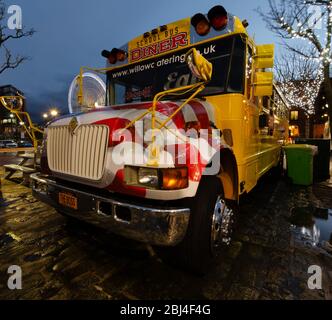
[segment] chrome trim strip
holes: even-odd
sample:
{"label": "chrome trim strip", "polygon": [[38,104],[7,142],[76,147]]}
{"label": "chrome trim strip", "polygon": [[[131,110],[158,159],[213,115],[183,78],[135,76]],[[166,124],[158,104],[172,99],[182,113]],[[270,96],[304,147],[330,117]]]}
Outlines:
{"label": "chrome trim strip", "polygon": [[[167,208],[137,205],[116,200],[109,197],[100,196],[65,186],[38,173],[31,175],[33,195],[38,199],[69,215],[109,230],[119,235],[139,241],[155,245],[166,246],[174,246],[182,241],[186,233],[189,221],[190,213],[190,209],[186,208]],[[61,191],[69,192],[76,195],[79,200],[79,206],[78,210],[67,208],[60,205],[57,201],[57,194]],[[130,222],[116,216],[116,208],[123,207],[129,209],[131,216]],[[100,211],[100,202],[105,202],[110,204],[111,214],[107,215]]]}

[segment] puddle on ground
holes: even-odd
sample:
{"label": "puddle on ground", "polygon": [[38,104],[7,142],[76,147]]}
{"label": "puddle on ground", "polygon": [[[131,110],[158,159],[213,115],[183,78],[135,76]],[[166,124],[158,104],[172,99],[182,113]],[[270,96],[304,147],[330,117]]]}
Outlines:
{"label": "puddle on ground", "polygon": [[329,248],[327,249],[332,249],[332,209],[319,208],[315,207],[296,207],[292,208],[290,221],[292,226],[291,227],[294,234],[297,239],[303,241],[306,245],[316,246],[321,245]]}
{"label": "puddle on ground", "polygon": [[2,235],[0,235],[0,249],[3,245],[4,246],[11,243],[11,242],[15,241],[10,235],[6,234]]}
{"label": "puddle on ground", "polygon": [[12,232],[9,232],[3,235],[0,235],[0,249],[2,245],[3,246],[4,246],[11,243],[15,241],[21,241],[21,238]]}
{"label": "puddle on ground", "polygon": [[[2,191],[0,189],[0,207],[4,207],[8,205],[7,204],[3,197]],[[0,187],[1,185],[1,180],[0,182]]]}
{"label": "puddle on ground", "polygon": [[32,254],[28,255],[24,257],[24,261],[31,262],[33,262],[40,259],[41,257],[41,255],[39,254]]}

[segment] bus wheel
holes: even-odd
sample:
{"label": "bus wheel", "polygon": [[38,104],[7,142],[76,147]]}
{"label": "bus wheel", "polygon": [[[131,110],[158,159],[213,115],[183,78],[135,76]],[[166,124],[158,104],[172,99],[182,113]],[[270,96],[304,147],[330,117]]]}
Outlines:
{"label": "bus wheel", "polygon": [[196,196],[188,201],[189,206],[191,211],[189,224],[185,238],[180,244],[173,248],[163,248],[161,257],[165,260],[177,265],[185,269],[200,275],[206,274],[215,260],[224,245],[228,245],[231,240],[231,233],[233,217],[233,209],[229,207],[224,199],[224,194],[221,182],[217,177],[211,176],[205,176],[202,179]]}
{"label": "bus wheel", "polygon": [[215,206],[212,218],[211,231],[211,252],[214,253],[220,246],[224,244],[229,245],[231,241],[231,235],[233,220],[233,209],[227,205],[225,200],[219,195],[215,205]]}

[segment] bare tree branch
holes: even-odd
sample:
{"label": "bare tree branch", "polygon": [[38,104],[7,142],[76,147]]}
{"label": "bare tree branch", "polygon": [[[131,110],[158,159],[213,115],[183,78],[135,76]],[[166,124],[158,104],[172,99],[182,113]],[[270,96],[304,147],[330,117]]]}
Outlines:
{"label": "bare tree branch", "polygon": [[15,56],[17,57],[13,58],[11,52],[5,46],[4,48],[6,52],[5,57],[5,62],[1,65],[0,66],[0,74],[4,72],[5,70],[9,69],[13,69],[17,68],[21,63],[29,59],[27,57]]}
{"label": "bare tree branch", "polygon": [[322,22],[327,13],[323,10],[320,16],[315,20],[311,21],[312,15],[308,10],[307,5],[301,0],[291,0],[293,1],[280,0],[277,5],[276,0],[269,0],[270,9],[268,13],[264,13],[261,9],[257,9],[258,12],[266,23],[269,29],[283,39],[288,40],[296,38],[301,38],[306,40],[314,45],[318,52],[322,52],[324,48],[318,38],[318,37],[314,31],[318,23]]}
{"label": "bare tree branch", "polygon": [[25,32],[21,30],[16,30],[16,34],[14,35],[8,35],[1,38],[0,39],[0,46],[1,46],[7,41],[11,39],[19,39],[25,37],[32,36],[35,32],[35,30],[33,29],[30,30]]}
{"label": "bare tree branch", "polygon": [[4,59],[3,62],[0,60],[0,74],[10,69],[15,69],[25,61],[29,59],[27,57],[18,55],[14,56],[8,47],[6,43],[27,37],[31,37],[35,33],[35,29],[26,30],[24,29],[12,31],[7,29],[6,12],[6,7],[4,1],[0,0],[0,59]]}
{"label": "bare tree branch", "polygon": [[[304,108],[312,113],[314,101],[318,92],[317,88],[324,87],[324,94],[328,103],[328,112],[330,120],[330,125],[332,128],[332,85],[330,79],[330,67],[332,60],[332,0],[268,0],[269,8],[267,12],[257,9],[258,12],[266,23],[268,29],[282,39],[282,43],[289,53],[288,56],[280,56],[276,70],[277,77],[283,87],[286,96],[288,91],[292,103]],[[298,42],[301,38],[303,43]],[[321,37],[322,33],[326,37]]]}
{"label": "bare tree branch", "polygon": [[301,108],[305,110],[309,113],[314,113],[315,99],[320,89],[323,75],[318,63],[317,59],[309,59],[299,56],[297,52],[291,51],[280,56],[276,61],[275,68],[276,79],[282,92],[290,105],[293,107]]}

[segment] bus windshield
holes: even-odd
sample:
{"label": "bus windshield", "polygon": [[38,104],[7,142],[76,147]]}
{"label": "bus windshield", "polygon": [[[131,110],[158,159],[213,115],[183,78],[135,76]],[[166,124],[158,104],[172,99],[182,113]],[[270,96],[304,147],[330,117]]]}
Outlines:
{"label": "bus windshield", "polygon": [[[200,81],[193,77],[185,61],[185,54],[190,49],[186,49],[156,58],[154,58],[110,71],[107,75],[107,100],[109,105],[134,103],[152,100],[155,94],[165,90],[185,86]],[[245,42],[240,35],[235,35],[205,43],[200,45],[195,46],[213,65],[213,72],[212,79],[201,94],[203,96],[231,93],[243,93],[244,89],[245,61],[245,50],[246,46]],[[173,97],[165,97],[169,99]]]}

